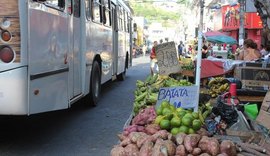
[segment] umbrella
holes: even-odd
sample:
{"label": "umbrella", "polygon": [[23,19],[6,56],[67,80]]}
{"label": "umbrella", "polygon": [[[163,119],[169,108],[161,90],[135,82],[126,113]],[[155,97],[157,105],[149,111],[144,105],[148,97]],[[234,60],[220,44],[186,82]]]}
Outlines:
{"label": "umbrella", "polygon": [[237,41],[233,38],[220,32],[216,31],[208,31],[210,32],[206,32],[204,35],[207,41],[217,43],[235,44],[237,44]]}

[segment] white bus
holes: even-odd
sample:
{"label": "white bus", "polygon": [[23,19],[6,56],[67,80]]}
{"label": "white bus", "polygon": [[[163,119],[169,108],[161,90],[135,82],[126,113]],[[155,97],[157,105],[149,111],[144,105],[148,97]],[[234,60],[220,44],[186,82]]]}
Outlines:
{"label": "white bus", "polygon": [[124,80],[127,68],[130,67],[132,59],[132,13],[122,0],[0,0],[0,115],[26,115],[64,109],[68,108],[79,99],[85,97],[87,102],[92,105],[96,105],[100,95],[101,85],[109,80],[113,79]]}

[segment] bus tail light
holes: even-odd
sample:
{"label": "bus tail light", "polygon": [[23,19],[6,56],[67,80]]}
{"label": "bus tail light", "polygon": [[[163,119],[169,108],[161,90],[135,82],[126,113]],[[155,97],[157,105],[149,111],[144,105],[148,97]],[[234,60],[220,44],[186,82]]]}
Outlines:
{"label": "bus tail light", "polygon": [[12,36],[10,32],[8,31],[2,31],[1,36],[2,40],[6,42],[10,41],[11,40],[11,36]]}
{"label": "bus tail light", "polygon": [[9,63],[13,61],[15,57],[15,55],[12,49],[11,48],[6,46],[7,47],[4,47],[0,48],[0,60],[5,63]]}

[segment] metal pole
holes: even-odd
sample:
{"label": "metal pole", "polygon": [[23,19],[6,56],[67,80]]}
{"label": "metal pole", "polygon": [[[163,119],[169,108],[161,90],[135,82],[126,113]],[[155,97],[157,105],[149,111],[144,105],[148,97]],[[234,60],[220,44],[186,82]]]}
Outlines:
{"label": "metal pole", "polygon": [[245,16],[245,0],[239,0],[240,6],[240,10],[239,15],[240,13],[240,20],[239,35],[239,45],[243,45],[244,39],[245,39],[245,35],[243,34],[245,34],[244,30]]}
{"label": "metal pole", "polygon": [[[202,35],[203,25],[203,21],[204,5],[204,0],[200,0],[200,20],[198,32],[198,50],[197,54],[196,69],[196,86],[198,86],[197,94],[201,93],[200,92],[200,81],[201,67],[202,51],[202,41],[203,43]],[[193,110],[197,112],[199,110]],[[199,98],[198,100],[197,99],[199,105]]]}

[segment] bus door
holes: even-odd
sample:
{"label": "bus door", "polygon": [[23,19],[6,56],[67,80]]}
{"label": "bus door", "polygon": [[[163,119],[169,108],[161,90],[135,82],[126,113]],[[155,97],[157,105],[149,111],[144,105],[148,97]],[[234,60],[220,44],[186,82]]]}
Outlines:
{"label": "bus door", "polygon": [[28,59],[29,63],[28,67],[29,77],[29,114],[44,112],[68,108],[69,101],[68,96],[68,77],[69,67],[67,62],[68,46],[68,21],[69,15],[65,11],[65,0],[51,0],[49,1],[29,1],[29,6],[28,45]]}
{"label": "bus door", "polygon": [[112,11],[112,21],[113,37],[113,75],[117,75],[118,61],[118,23],[117,19],[118,20],[117,16],[116,5],[112,3],[111,9]]}
{"label": "bus door", "polygon": [[70,57],[69,62],[70,69],[69,78],[69,95],[71,99],[81,94],[82,92],[82,80],[81,55],[81,47],[80,49],[81,38],[80,31],[81,33],[80,12],[80,0],[69,0],[71,4],[68,5],[72,6],[69,11],[71,15],[70,17],[69,30],[70,30],[69,37],[70,40],[69,43]]}

